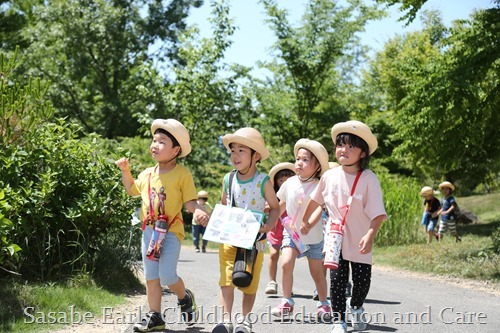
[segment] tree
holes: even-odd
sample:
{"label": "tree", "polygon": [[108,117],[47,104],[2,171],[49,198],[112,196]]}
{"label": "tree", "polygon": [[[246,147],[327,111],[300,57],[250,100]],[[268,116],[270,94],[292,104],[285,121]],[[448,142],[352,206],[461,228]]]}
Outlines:
{"label": "tree", "polygon": [[[335,122],[349,118],[349,111],[343,103],[345,96],[342,90],[349,87],[353,77],[352,66],[356,64],[360,50],[356,33],[361,31],[368,20],[381,17],[382,13],[373,7],[365,6],[362,1],[349,1],[345,7],[339,5],[334,0],[310,0],[302,19],[302,25],[296,28],[292,27],[288,21],[286,11],[279,9],[274,0],[262,0],[268,16],[268,20],[277,38],[275,48],[277,60],[265,65],[272,73],[273,77],[262,83],[259,95],[259,107],[265,116],[265,121],[273,127],[271,136],[279,147],[301,137],[322,138],[331,143],[325,124],[330,128]],[[275,94],[266,96],[266,89]],[[347,77],[342,71],[349,68]]]}
{"label": "tree", "polygon": [[[134,114],[153,105],[158,108],[164,108],[161,91],[165,83],[154,66],[154,60],[181,63],[177,54],[178,36],[186,27],[184,22],[191,6],[200,6],[201,0],[173,0],[166,6],[161,1],[151,0],[136,1],[126,0],[117,1],[101,0],[93,1],[85,0],[55,1],[45,2],[33,8],[33,15],[23,33],[30,46],[22,50],[26,59],[26,73],[52,82],[48,95],[56,109],[56,117],[67,117],[69,121],[80,123],[87,132],[96,132],[108,138],[135,135],[139,126],[137,119],[133,118]],[[160,47],[153,47],[159,40],[161,43]]]}
{"label": "tree", "polygon": [[500,14],[498,8],[475,12],[470,20],[458,22],[450,30],[444,27],[434,12],[426,13],[425,27],[423,31],[396,37],[385,45],[384,50],[377,54],[371,65],[370,80],[365,82],[379,87],[379,93],[384,97],[384,111],[395,115],[390,124],[394,133],[390,140],[395,147],[394,155],[399,161],[413,169],[416,175],[438,182],[443,179],[461,183],[463,188],[473,189],[477,184],[489,181],[499,171],[500,141],[493,131],[499,126],[498,105],[499,27],[490,23]]}

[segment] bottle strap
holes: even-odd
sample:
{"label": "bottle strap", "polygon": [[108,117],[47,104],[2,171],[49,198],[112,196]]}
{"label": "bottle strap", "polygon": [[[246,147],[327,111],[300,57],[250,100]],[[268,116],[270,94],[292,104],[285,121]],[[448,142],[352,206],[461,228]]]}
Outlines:
{"label": "bottle strap", "polygon": [[359,170],[354,181],[350,196],[349,197],[347,201],[346,210],[346,211],[342,219],[341,225],[344,226],[346,222],[346,217],[350,209],[350,208],[355,191],[358,181],[363,171],[364,170]]}

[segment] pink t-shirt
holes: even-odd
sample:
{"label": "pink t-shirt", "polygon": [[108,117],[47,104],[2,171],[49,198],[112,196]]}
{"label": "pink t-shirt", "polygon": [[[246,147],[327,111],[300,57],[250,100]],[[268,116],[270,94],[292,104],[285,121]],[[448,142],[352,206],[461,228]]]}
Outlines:
{"label": "pink t-shirt", "polygon": [[[361,239],[368,232],[372,220],[381,215],[387,215],[383,203],[383,197],[379,181],[376,175],[370,170],[364,170],[359,179],[355,191],[349,212],[346,218],[342,248],[342,255],[344,259],[355,262],[368,264],[372,264],[372,253],[364,254],[359,253],[359,243]],[[348,197],[349,198],[356,174],[348,174],[340,167],[328,170],[324,173],[317,187],[311,194],[311,199],[321,205],[325,205],[328,211],[329,219],[326,230],[329,230],[329,224],[334,221],[339,224],[345,214]]]}

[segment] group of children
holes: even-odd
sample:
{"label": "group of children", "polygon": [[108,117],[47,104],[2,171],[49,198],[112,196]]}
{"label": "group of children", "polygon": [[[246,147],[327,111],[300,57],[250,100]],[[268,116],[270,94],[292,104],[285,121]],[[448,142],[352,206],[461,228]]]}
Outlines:
{"label": "group of children", "polygon": [[[428,235],[428,243],[432,242],[434,236],[438,241],[442,239],[443,235],[446,231],[448,229],[451,235],[455,237],[456,243],[461,241],[456,229],[456,217],[458,209],[458,206],[455,199],[452,194],[456,187],[449,181],[445,181],[439,184],[439,188],[443,196],[442,200],[440,202],[434,195],[434,190],[429,186],[425,186],[420,190],[420,195],[424,197],[424,211],[422,215],[421,223]],[[440,216],[439,226],[437,234],[435,230]]]}
{"label": "group of children", "polygon": [[[363,304],[370,288],[373,243],[381,223],[387,218],[378,177],[368,169],[370,157],[377,148],[377,140],[367,125],[356,120],[335,124],[330,131],[339,167],[329,168],[327,149],[317,141],[303,138],[294,143],[294,163],[281,163],[272,168],[269,176],[258,169],[258,164],[270,156],[261,134],[255,128],[242,128],[223,137],[223,143],[230,153],[230,160],[235,170],[233,180],[228,172],[222,180],[221,203],[266,213],[266,219],[260,228],[255,247],[259,250],[254,262],[253,277],[249,286],[235,287],[232,281],[236,247],[225,244],[219,245],[221,319],[211,331],[215,333],[252,333],[252,326],[248,317],[254,305],[263,262],[263,250],[267,241],[270,245],[270,270],[274,284],[269,284],[265,291],[277,292],[276,271],[280,250],[282,257],[282,301],[270,312],[277,317],[292,314],[295,302],[292,297],[294,268],[297,258],[306,257],[318,294],[317,312],[323,318],[331,317],[333,324],[332,333],[347,333],[346,314],[347,308],[352,314],[351,324],[357,330],[367,329],[363,319]],[[122,158],[115,162],[122,172],[122,180],[127,192],[142,197],[141,217],[143,221],[143,261],[150,312],[134,326],[134,331],[145,332],[164,329],[165,323],[161,315],[161,289],[164,284],[177,295],[183,319],[190,325],[197,321],[197,307],[193,293],[187,289],[176,271],[184,231],[181,212],[182,205],[191,212],[196,223],[204,227],[208,223],[209,214],[197,200],[193,178],[190,172],[177,162],[177,158],[186,156],[191,150],[189,133],[181,123],[173,119],[156,119],[151,128],[153,139],[149,149],[156,165],[141,172],[136,180],[132,176],[128,159]],[[323,264],[325,239],[332,224],[339,224],[345,222],[338,268],[330,271],[330,303],[327,299],[326,269]],[[168,223],[167,233],[161,245],[159,261],[150,259],[146,252],[151,242],[158,241],[154,225],[161,215]],[[232,312],[235,288],[242,292],[242,320],[233,325]],[[350,271],[352,276],[352,296],[347,305],[345,292]],[[281,224],[286,221],[296,232],[292,234]],[[302,246],[298,246],[296,233]],[[156,195],[159,190],[163,195]]]}

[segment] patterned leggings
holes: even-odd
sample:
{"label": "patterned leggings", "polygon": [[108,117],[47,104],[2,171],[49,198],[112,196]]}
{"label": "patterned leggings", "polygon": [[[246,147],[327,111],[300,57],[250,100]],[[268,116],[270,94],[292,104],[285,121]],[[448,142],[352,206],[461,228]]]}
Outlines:
{"label": "patterned leggings", "polygon": [[352,280],[353,286],[352,295],[350,303],[352,307],[358,308],[362,306],[369,292],[371,279],[371,270],[372,266],[368,264],[357,263],[348,261],[343,259],[341,254],[339,266],[336,270],[330,270],[330,292],[333,315],[333,320],[341,320],[346,321],[346,299],[345,292],[349,276],[349,263],[352,270]]}

